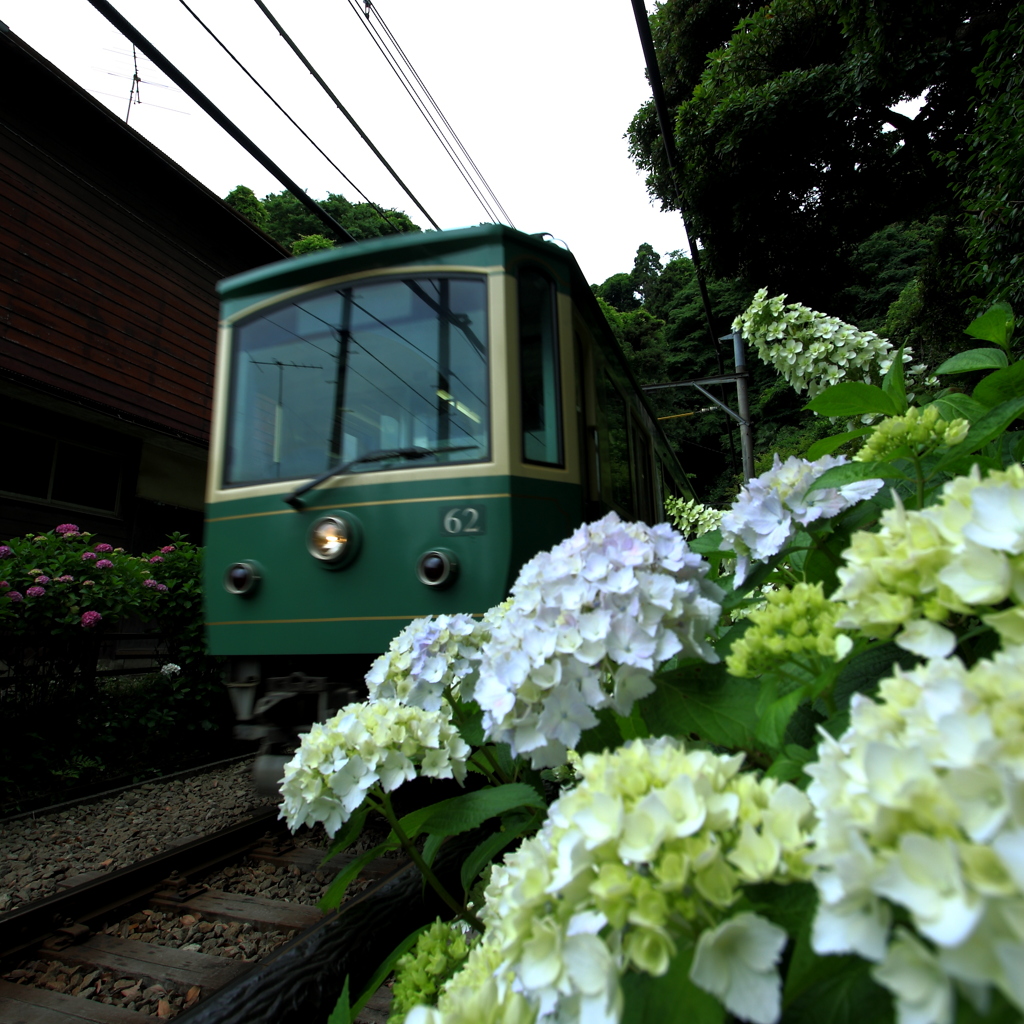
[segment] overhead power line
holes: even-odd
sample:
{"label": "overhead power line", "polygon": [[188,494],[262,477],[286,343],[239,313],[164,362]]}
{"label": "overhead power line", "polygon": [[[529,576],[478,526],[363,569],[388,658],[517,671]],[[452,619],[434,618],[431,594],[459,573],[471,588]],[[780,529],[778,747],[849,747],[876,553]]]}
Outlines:
{"label": "overhead power line", "polygon": [[[360,11],[356,0],[349,0],[349,4],[375,43],[399,81],[490,219],[497,221],[503,218],[508,225],[515,226],[491,187],[448,120],[390,29],[371,0],[363,0],[364,12]],[[371,21],[375,18],[381,29],[376,28]],[[501,213],[500,219],[495,208]]]}
{"label": "overhead power line", "polygon": [[179,0],[180,3],[231,59],[289,121],[326,160],[364,201],[373,208],[382,219],[397,232],[402,230],[389,219],[381,207],[374,203],[369,198],[321,148],[250,72],[203,20],[196,13],[185,0]]}
{"label": "overhead power line", "polygon": [[172,63],[105,0],[88,0],[92,5],[132,43],[140,49],[180,88],[271,173],[341,241],[354,242],[355,238],[303,190],[217,107]]}
{"label": "overhead power line", "polygon": [[440,226],[432,217],[373,143],[298,47],[263,2],[263,0],[253,0],[277,30],[284,40],[364,141],[435,229],[441,230]]}

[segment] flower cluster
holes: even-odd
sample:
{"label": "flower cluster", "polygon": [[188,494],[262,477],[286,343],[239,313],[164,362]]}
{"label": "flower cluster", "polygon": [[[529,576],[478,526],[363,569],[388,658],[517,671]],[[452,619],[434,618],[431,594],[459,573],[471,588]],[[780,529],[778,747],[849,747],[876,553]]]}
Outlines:
{"label": "flower cluster", "polygon": [[425,1001],[433,1001],[439,989],[463,964],[473,941],[462,922],[444,922],[438,920],[419,936],[413,949],[398,960],[395,966],[396,976],[389,1019],[392,1024],[400,1024],[405,1013],[414,1006]]}
{"label": "flower cluster", "polygon": [[773,670],[786,660],[821,657],[839,660],[852,650],[853,641],[835,628],[842,611],[841,606],[825,598],[821,582],[814,584],[799,583],[791,588],[782,588],[767,592],[762,606],[746,613],[752,624],[734,644],[726,662],[729,672],[737,677],[751,677]]}
{"label": "flower cluster", "polygon": [[[481,918],[487,927],[482,941],[470,951],[465,968],[443,989],[436,1008],[406,1020],[452,1024],[535,1019],[541,1024],[590,1020],[617,1022],[622,1014],[621,974],[631,969],[655,976],[664,976],[681,945],[697,944],[690,980],[721,998],[729,1011],[745,1020],[767,1024],[779,1018],[780,984],[775,965],[785,941],[785,932],[753,914],[729,915],[744,884],[805,879],[810,872],[804,863],[812,805],[794,786],[739,773],[743,754],[727,757],[700,750],[687,751],[680,741],[664,737],[630,742],[611,753],[583,755],[580,765],[583,781],[552,804],[542,829],[492,870]],[[490,983],[492,1007],[481,1018],[478,995],[482,983]]]}
{"label": "flower cluster", "polygon": [[332,836],[361,805],[370,789],[378,783],[388,793],[417,775],[464,780],[469,749],[452,724],[450,708],[446,703],[434,712],[404,705],[393,699],[380,698],[374,701],[350,704],[324,723],[316,723],[302,738],[300,747],[285,769],[281,787],[283,799],[281,816],[292,830],[320,820]]}
{"label": "flower cluster", "polygon": [[624,523],[612,512],[602,520],[583,526],[549,552],[541,553],[523,566],[502,614],[491,623],[490,636],[481,646],[478,678],[464,678],[459,692],[483,708],[485,732],[495,741],[510,744],[513,754],[529,753],[535,768],[564,764],[567,750],[574,748],[582,731],[598,724],[594,712],[606,707],[628,717],[635,701],[653,692],[652,672],[675,655],[718,660],[706,638],[719,619],[721,590],[707,579],[708,566],[668,524]]}
{"label": "flower cluster", "polygon": [[[1020,966],[1024,961],[1024,934],[1019,923],[1024,901],[1024,766],[1024,647],[1012,646],[968,669],[956,658],[932,660],[911,671],[898,670],[881,684],[878,701],[859,695],[853,699],[850,728],[837,741],[826,737],[819,748],[819,761],[806,770],[814,779],[808,793],[819,815],[812,861],[821,902],[813,927],[812,945],[819,954],[853,952],[878,964],[873,976],[895,994],[900,1021],[947,1024],[954,1019],[953,981],[982,1002],[994,986],[1020,1011],[1024,1011]],[[890,932],[894,905],[910,918],[917,935],[903,928]]]}
{"label": "flower cluster", "polygon": [[860,450],[854,457],[854,461],[876,461],[886,459],[902,449],[908,449],[913,456],[921,457],[943,447],[951,447],[961,442],[967,435],[971,424],[965,419],[944,420],[940,417],[938,405],[929,405],[923,409],[912,406],[904,416],[887,417],[876,425]]}
{"label": "flower cluster", "polygon": [[74,524],[61,524],[55,527],[54,531],[57,535],[70,537],[78,535],[79,531],[78,526]]}
{"label": "flower cluster", "polygon": [[168,678],[172,678],[181,674],[181,667],[175,663],[165,663],[160,670],[161,674]]}
{"label": "flower cluster", "polygon": [[[869,636],[886,639],[894,635],[897,644],[924,657],[947,656],[956,646],[956,635],[942,623],[955,614],[977,613],[1008,642],[1024,644],[1024,467],[1018,465],[982,477],[976,465],[970,475],[955,478],[944,485],[940,502],[920,511],[906,510],[900,501],[884,513],[878,532],[856,532],[843,556],[846,564],[837,571],[841,586],[832,597],[846,605],[838,626],[858,628]],[[1011,607],[997,608],[1011,598]]]}
{"label": "flower cluster", "polygon": [[[896,352],[890,343],[873,332],[861,330],[836,318],[819,313],[799,303],[786,303],[786,294],[769,298],[763,287],[756,294],[752,303],[732,324],[733,329],[741,331],[745,339],[753,343],[762,360],[775,368],[798,393],[807,391],[809,398],[845,378],[869,381],[872,370],[886,372]],[[904,349],[903,363],[912,362],[911,350]]]}
{"label": "flower cluster", "polygon": [[685,500],[674,497],[667,497],[664,503],[666,513],[680,532],[688,539],[694,539],[718,527],[724,512],[703,504],[694,499]]}
{"label": "flower cluster", "polygon": [[873,479],[850,483],[837,488],[819,488],[810,492],[811,485],[825,470],[847,463],[845,456],[824,456],[812,462],[791,455],[783,464],[776,452],[772,469],[749,481],[741,490],[739,496],[721,519],[722,546],[736,553],[736,584],[742,583],[748,574],[751,561],[764,561],[781,551],[800,526],[806,526],[818,520],[831,518],[860,501],[873,496],[882,487],[882,479]]}
{"label": "flower cluster", "polygon": [[392,640],[386,653],[377,658],[366,676],[370,700],[392,698],[402,703],[433,711],[441,707],[445,690],[455,685],[475,668],[472,658],[476,654],[483,627],[467,614],[456,614],[416,619]]}
{"label": "flower cluster", "polygon": [[90,610],[82,613],[80,621],[82,626],[88,628],[96,626],[102,619],[102,614],[94,610]]}

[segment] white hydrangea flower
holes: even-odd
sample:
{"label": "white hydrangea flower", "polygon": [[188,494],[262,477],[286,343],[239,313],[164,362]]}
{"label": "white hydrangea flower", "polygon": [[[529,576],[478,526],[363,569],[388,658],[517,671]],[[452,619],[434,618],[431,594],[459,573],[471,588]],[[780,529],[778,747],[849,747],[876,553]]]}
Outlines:
{"label": "white hydrangea flower", "polygon": [[737,557],[736,584],[741,584],[748,574],[751,561],[765,561],[782,549],[800,526],[805,526],[820,519],[832,518],[853,505],[874,495],[882,487],[882,479],[872,479],[850,483],[838,488],[821,488],[807,493],[813,482],[828,469],[848,463],[846,457],[826,455],[812,462],[791,455],[784,464],[775,453],[772,468],[743,486],[737,499],[720,521],[723,547],[734,551]]}
{"label": "white hydrangea flower", "polygon": [[395,699],[381,698],[373,701],[349,704],[327,722],[315,724],[302,738],[299,749],[285,767],[281,788],[283,800],[280,816],[291,829],[321,821],[329,835],[333,835],[362,804],[369,790],[378,782],[386,793],[419,775],[464,780],[469,749],[451,722],[451,709],[446,703],[431,711],[402,704]]}
{"label": "white hydrangea flower", "polygon": [[[733,321],[732,327],[753,343],[761,359],[775,368],[798,393],[806,391],[810,399],[826,388],[845,379],[869,381],[887,373],[897,352],[890,343],[873,332],[861,330],[836,318],[824,315],[798,303],[785,304],[786,294],[769,298],[765,288],[757,292],[751,305]],[[923,366],[907,366],[905,372],[909,375],[923,372]],[[912,349],[904,348],[903,359],[904,364],[912,363]]]}
{"label": "white hydrangea flower", "polygon": [[[899,1019],[910,1024],[947,1024],[953,1018],[952,981],[982,992],[996,986],[1018,1010],[1024,1011],[1024,991],[1018,966],[1024,962],[1024,932],[1019,927],[1024,901],[1024,647],[1014,645],[967,669],[958,658],[934,659],[913,670],[898,670],[881,684],[877,701],[858,695],[851,704],[851,726],[840,739],[822,738],[816,763],[806,768],[813,781],[807,792],[819,816],[811,855],[820,902],[812,934],[812,946],[819,954],[853,952],[881,964],[874,976],[896,994]],[[903,908],[916,932],[891,935],[892,907]]]}
{"label": "white hydrangea flower", "polygon": [[[542,829],[493,868],[481,916],[487,930],[440,996],[436,1010],[414,1018],[434,1024],[476,1024],[477,1020],[572,1024],[595,1021],[618,1024],[624,1012],[620,978],[628,969],[659,977],[668,970],[678,943],[702,943],[701,963],[694,966],[693,981],[722,999],[730,1011],[757,1024],[773,1024],[778,1018],[780,981],[775,965],[786,936],[778,928],[750,914],[728,916],[743,884],[806,879],[808,872],[803,860],[811,824],[809,799],[796,787],[738,772],[744,755],[730,757],[686,748],[679,740],[663,738],[633,741],[610,753],[582,755],[578,763],[582,781],[552,804]],[[492,1009],[480,1007],[478,992],[490,985]]]}
{"label": "white hydrangea flower", "polygon": [[658,667],[677,654],[718,661],[706,637],[719,618],[722,590],[706,579],[708,563],[690,551],[683,537],[666,524],[625,523],[613,512],[602,520],[583,526],[555,548],[532,558],[521,570],[502,615],[490,623],[490,637],[481,644],[478,677],[462,680],[460,696],[475,699],[483,710],[485,731],[492,740],[509,743],[514,754],[529,753],[535,768],[564,765],[567,751],[575,746],[582,731],[597,725],[596,711],[609,706],[622,715],[629,715],[635,702],[654,690],[651,676]]}
{"label": "white hydrangea flower", "polygon": [[387,652],[376,659],[367,674],[366,679],[370,699],[394,699],[402,703],[434,711],[441,707],[445,690],[476,669],[473,660],[486,627],[469,615],[460,613],[415,619],[390,642]]}

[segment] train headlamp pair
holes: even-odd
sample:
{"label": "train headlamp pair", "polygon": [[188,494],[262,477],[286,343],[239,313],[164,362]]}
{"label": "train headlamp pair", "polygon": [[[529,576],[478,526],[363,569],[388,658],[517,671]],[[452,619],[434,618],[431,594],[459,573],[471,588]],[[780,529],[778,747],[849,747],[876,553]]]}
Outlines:
{"label": "train headlamp pair", "polygon": [[[362,528],[358,520],[347,512],[336,512],[316,520],[307,532],[306,544],[309,554],[327,568],[340,569],[351,563],[358,555],[362,542]],[[453,551],[441,548],[428,551],[419,556],[416,567],[417,578],[423,585],[436,589],[443,589],[455,582],[458,572],[458,561]],[[224,586],[231,593],[243,596],[254,594],[262,577],[262,568],[256,562],[239,562],[228,567],[224,579]]]}

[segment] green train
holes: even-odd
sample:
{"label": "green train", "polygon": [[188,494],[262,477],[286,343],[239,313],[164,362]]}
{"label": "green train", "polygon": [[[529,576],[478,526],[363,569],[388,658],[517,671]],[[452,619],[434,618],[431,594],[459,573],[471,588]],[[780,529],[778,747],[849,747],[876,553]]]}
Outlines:
{"label": "green train", "polygon": [[523,562],[611,508],[627,519],[661,520],[665,495],[691,495],[688,480],[663,437],[578,266],[569,252],[550,241],[495,224],[460,230],[388,236],[281,262],[224,281],[207,492],[205,593],[209,649],[230,659],[229,679],[245,735],[271,745],[290,729],[329,713],[366,664],[414,617],[453,612],[481,613],[503,599]]}

